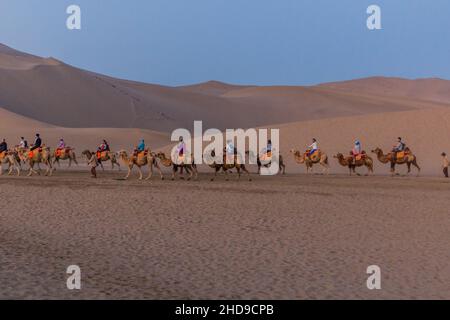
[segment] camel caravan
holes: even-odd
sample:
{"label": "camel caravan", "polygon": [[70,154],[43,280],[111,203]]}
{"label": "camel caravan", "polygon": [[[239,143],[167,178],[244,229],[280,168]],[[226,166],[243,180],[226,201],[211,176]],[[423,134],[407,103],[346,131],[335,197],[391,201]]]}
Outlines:
{"label": "camel caravan", "polygon": [[[118,152],[111,151],[109,144],[104,140],[95,152],[85,149],[82,153],[91,169],[92,177],[97,178],[96,167],[105,170],[103,163],[110,162],[112,171],[116,168],[121,171],[121,163],[128,169],[124,179],[129,179],[135,167],[138,171],[138,179],[144,181],[143,168],[147,168],[148,174],[144,180],[151,180],[155,168],[158,172],[160,179],[165,180],[161,167],[171,168],[171,179],[184,179],[184,171],[188,175],[185,180],[198,180],[198,169],[193,156],[186,157],[187,148],[181,137],[179,142],[170,156],[162,152],[154,152],[146,147],[143,139],[130,155],[125,149]],[[0,144],[0,175],[2,175],[4,165],[8,175],[13,175],[19,176],[23,170],[27,170],[29,176],[42,174],[41,167],[45,167],[44,176],[52,176],[57,164],[60,168],[60,162],[67,161],[69,169],[73,164],[78,165],[75,149],[66,145],[62,138],[53,152],[50,147],[44,145],[38,133],[34,142],[30,147],[23,137],[18,145],[9,150],[4,139]],[[276,155],[272,151],[271,141],[269,139],[267,146],[260,153],[255,155],[252,151],[246,151],[244,155],[239,154],[230,140],[223,149],[223,161],[205,161],[215,175],[210,180],[215,181],[219,173],[223,173],[227,181],[230,173],[235,170],[237,174],[236,178],[240,179],[243,173],[251,181],[250,173],[245,164],[246,155],[257,166],[259,175],[262,168],[269,168],[273,162],[278,164],[278,173],[284,175],[286,171],[283,155]],[[419,176],[420,168],[416,157],[399,137],[397,143],[390,153],[385,154],[379,146],[371,151],[381,164],[390,164],[390,175],[397,175],[396,166],[406,164],[408,175],[411,171],[411,167],[415,167]],[[348,154],[338,153],[333,156],[339,165],[348,168],[349,175],[362,175],[356,170],[364,166],[366,170],[365,176],[374,174],[374,160],[361,146],[360,141],[355,141],[354,147]],[[321,174],[329,174],[330,164],[328,154],[320,149],[317,140],[313,139],[311,145],[307,147],[305,152],[294,149],[290,151],[294,158],[295,163],[305,166],[307,174],[314,173],[313,168],[318,165],[321,169]],[[213,149],[209,155],[210,159],[215,159],[215,154]]]}

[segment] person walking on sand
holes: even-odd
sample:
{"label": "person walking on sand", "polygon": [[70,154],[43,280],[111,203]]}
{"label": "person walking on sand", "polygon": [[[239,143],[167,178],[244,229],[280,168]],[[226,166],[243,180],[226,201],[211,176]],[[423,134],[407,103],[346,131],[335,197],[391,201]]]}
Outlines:
{"label": "person walking on sand", "polygon": [[97,178],[96,169],[99,163],[97,157],[95,153],[92,153],[91,157],[88,162],[88,166],[92,167],[91,168],[91,177],[93,178]]}
{"label": "person walking on sand", "polygon": [[441,155],[443,160],[443,162],[442,164],[444,176],[447,178],[449,177],[448,172],[449,164],[450,166],[449,159],[448,159],[446,154],[444,151]]}

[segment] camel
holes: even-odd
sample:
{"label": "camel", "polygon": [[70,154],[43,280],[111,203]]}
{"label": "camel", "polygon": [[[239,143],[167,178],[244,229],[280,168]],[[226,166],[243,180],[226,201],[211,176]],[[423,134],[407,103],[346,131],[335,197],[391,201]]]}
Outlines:
{"label": "camel", "polygon": [[[35,174],[40,174],[41,168],[40,170],[39,164],[43,164],[47,166],[45,176],[52,176],[52,170],[53,172],[52,163],[52,154],[50,148],[45,146],[39,148],[31,151],[28,149],[19,148],[15,151],[17,151],[21,160],[28,163],[30,169],[28,176]],[[34,165],[38,165],[38,171],[34,170]],[[29,156],[32,151],[32,156]]]}
{"label": "camel", "polygon": [[372,150],[372,153],[376,154],[379,161],[384,164],[389,163],[391,163],[391,174],[392,176],[396,175],[395,170],[395,164],[399,165],[406,164],[408,169],[407,173],[408,175],[411,171],[411,165],[415,166],[416,167],[418,171],[417,176],[419,176],[421,169],[418,164],[416,156],[411,152],[409,148],[405,148],[405,156],[402,158],[397,158],[394,164],[393,159],[393,152],[386,154],[383,153],[382,149],[377,147],[376,149]]}
{"label": "camel", "polygon": [[[286,170],[286,166],[285,166],[283,157],[280,153],[278,160],[279,168],[279,173],[284,175]],[[272,162],[272,161],[269,162],[263,165],[262,164],[259,154],[256,157],[256,160],[258,168],[258,173],[259,175],[261,171],[261,167],[264,166],[265,168],[269,168]],[[246,151],[246,154],[253,158],[253,160],[255,156],[253,152],[251,151]]]}
{"label": "camel", "polygon": [[197,180],[198,176],[197,166],[196,165],[193,158],[191,164],[175,164],[171,159],[167,158],[165,154],[162,152],[157,152],[156,157],[160,159],[161,164],[166,167],[172,167],[172,180],[175,180],[175,176],[178,171],[178,168],[180,168],[180,172],[184,168],[189,175],[188,180],[192,179],[193,175],[195,180]]}
{"label": "camel", "polygon": [[[114,165],[118,166],[118,170],[120,171],[121,169],[120,165],[118,161],[115,153],[109,151],[105,151],[101,153],[101,157],[99,160],[100,167],[101,167],[103,171],[105,170],[102,162],[111,161],[112,166],[112,170],[114,170]],[[87,158],[88,162],[93,153],[94,152],[92,152],[88,150],[85,150],[81,153]]]}
{"label": "camel", "polygon": [[14,169],[17,171],[17,176],[21,175],[20,174],[20,164],[17,160],[17,152],[13,151],[6,151],[1,153],[0,154],[0,175],[4,174],[3,173],[3,170],[1,166],[6,163],[7,165],[8,163],[8,175],[11,175]]}
{"label": "camel", "polygon": [[366,166],[368,170],[366,176],[373,172],[373,159],[369,156],[367,155],[365,151],[363,151],[360,159],[354,159],[353,155],[350,155],[346,157],[345,158],[343,154],[339,153],[333,157],[338,160],[338,161],[340,165],[344,166],[349,168],[349,174],[355,173],[355,174],[359,175],[356,171],[356,167]]}
{"label": "camel", "polygon": [[319,150],[317,155],[313,155],[313,157],[308,156],[307,153],[303,153],[297,150],[292,149],[290,152],[294,155],[295,161],[299,164],[305,164],[307,172],[308,174],[311,169],[311,174],[313,171],[313,165],[316,164],[320,164],[323,168],[322,174],[326,173],[327,175],[329,172],[329,167],[328,156],[323,152]]}
{"label": "camel", "polygon": [[135,166],[137,166],[139,173],[139,180],[142,180],[143,178],[141,167],[145,166],[149,166],[149,175],[145,180],[151,179],[153,172],[153,166],[155,166],[159,172],[162,181],[164,177],[160,168],[156,160],[156,156],[151,151],[145,151],[145,155],[137,155],[133,154],[129,157],[126,151],[122,150],[118,154],[120,158],[128,168],[128,172],[125,179],[128,179],[131,174],[132,168]]}
{"label": "camel", "polygon": [[52,166],[53,165],[54,167],[55,163],[58,163],[58,166],[60,166],[60,160],[69,160],[69,164],[68,165],[70,169],[72,162],[74,162],[77,166],[78,164],[78,163],[76,159],[76,155],[73,148],[67,148],[63,149],[58,152],[55,150]]}
{"label": "camel", "polygon": [[[216,170],[213,178],[211,178],[211,181],[214,181],[217,176],[217,173],[221,170],[224,172],[226,177],[225,180],[228,181],[228,171],[230,171],[234,168],[236,169],[238,174],[238,178],[236,179],[240,179],[241,175],[241,170],[247,173],[248,179],[248,181],[251,181],[250,174],[250,173],[246,168],[244,164],[239,162],[238,160],[238,156],[239,156],[236,152],[234,155],[234,162],[231,164],[227,164],[226,161],[226,155],[224,152],[223,159],[223,163],[221,164],[214,162],[208,166]],[[213,149],[211,152],[211,157],[215,157],[215,152]]]}

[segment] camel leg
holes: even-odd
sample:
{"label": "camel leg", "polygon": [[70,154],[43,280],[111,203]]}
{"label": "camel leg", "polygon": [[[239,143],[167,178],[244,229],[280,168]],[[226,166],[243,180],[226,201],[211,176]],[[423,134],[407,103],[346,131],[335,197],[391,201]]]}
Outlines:
{"label": "camel leg", "polygon": [[150,163],[148,166],[148,168],[150,172],[148,173],[148,177],[144,179],[146,180],[150,180],[152,178],[153,174],[153,164]]}
{"label": "camel leg", "polygon": [[412,162],[412,166],[413,164],[417,169],[418,171],[417,176],[419,176],[421,171],[421,169],[419,165],[418,164],[416,159],[415,158]]}
{"label": "camel leg", "polygon": [[155,163],[156,164],[154,164],[160,175],[161,180],[164,180],[164,176],[160,167],[157,162],[156,160]]}
{"label": "camel leg", "polygon": [[129,165],[128,168],[128,172],[124,179],[128,179],[130,177],[132,168],[133,168],[133,165]]}
{"label": "camel leg", "polygon": [[139,174],[139,179],[137,180],[142,180],[143,178],[143,174],[140,166],[137,166]]}
{"label": "camel leg", "polygon": [[229,180],[228,175],[228,169],[223,168],[223,170],[225,173],[225,181],[228,181]]}
{"label": "camel leg", "polygon": [[284,163],[280,163],[279,168],[280,174],[282,171],[282,175],[285,175],[286,174],[285,170],[286,172],[286,167]]}
{"label": "camel leg", "polygon": [[178,170],[178,167],[174,164],[172,168],[172,175],[171,180],[174,181],[175,179],[176,174]]}
{"label": "camel leg", "polygon": [[189,176],[187,180],[188,180],[188,181],[192,179],[193,175],[193,170],[189,170],[187,166],[186,169],[186,170],[189,174]]}
{"label": "camel leg", "polygon": [[248,180],[249,181],[251,181],[250,174],[250,172],[246,169],[245,165],[241,165],[241,169],[247,174]]}
{"label": "camel leg", "polygon": [[196,166],[195,163],[192,167],[194,172],[194,180],[197,180],[198,178],[198,171]]}

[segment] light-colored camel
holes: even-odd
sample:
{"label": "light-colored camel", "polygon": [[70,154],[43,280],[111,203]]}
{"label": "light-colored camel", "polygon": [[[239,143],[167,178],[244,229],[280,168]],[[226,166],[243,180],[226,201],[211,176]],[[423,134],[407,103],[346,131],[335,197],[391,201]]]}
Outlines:
{"label": "light-colored camel", "polygon": [[[43,147],[36,149],[32,151],[32,156],[30,157],[31,150],[27,149],[19,148],[15,151],[17,151],[21,160],[25,162],[29,165],[29,172],[28,176],[31,176],[33,174],[40,174],[41,168],[40,170],[39,164],[45,164],[46,168],[45,176],[52,176],[52,154],[50,148],[45,146],[41,146]],[[38,165],[38,171],[34,170],[34,165]]]}
{"label": "light-colored camel", "polygon": [[[238,158],[239,154],[235,154],[233,157],[233,163],[230,164],[226,163],[227,156],[225,152],[224,151],[223,159],[223,163],[221,164],[214,162],[208,165],[215,170],[214,177],[210,179],[212,180],[210,181],[214,181],[217,176],[217,173],[219,173],[221,169],[225,174],[225,180],[228,181],[228,171],[232,171],[231,170],[236,168],[238,175],[237,179],[240,179],[241,175],[241,170],[246,173],[248,177],[248,181],[251,181],[250,174],[250,172],[246,169],[245,164],[241,163]],[[215,153],[213,149],[210,155],[213,159],[215,157]]]}
{"label": "light-colored camel", "polygon": [[20,164],[17,160],[17,152],[13,151],[7,151],[0,153],[0,175],[4,174],[3,173],[2,165],[4,164],[8,164],[8,175],[12,174],[13,170],[16,170],[18,177],[20,174]]}
{"label": "light-colored camel", "polygon": [[319,164],[323,167],[322,174],[326,173],[328,175],[330,166],[329,167],[328,157],[325,153],[320,150],[319,149],[316,156],[316,154],[311,157],[307,155],[309,154],[307,152],[303,153],[297,150],[292,149],[290,152],[294,155],[294,157],[295,161],[299,164],[305,164],[307,172],[308,174],[311,170],[311,174],[313,171],[313,165],[315,164]]}
{"label": "light-colored camel", "polygon": [[[284,160],[282,155],[280,154],[277,162],[278,162],[279,166],[279,174],[283,174],[284,176],[286,169],[286,165],[284,164]],[[271,166],[272,162],[272,161],[269,162],[263,165],[262,163],[259,155],[257,155],[256,158],[256,160],[258,168],[258,173],[259,175],[261,171],[261,167],[269,168]],[[246,151],[246,154],[250,157],[254,159],[255,157],[254,153],[251,151]]]}
{"label": "light-colored camel", "polygon": [[128,179],[131,174],[132,169],[135,165],[138,169],[139,173],[139,180],[142,180],[143,178],[141,167],[148,166],[149,170],[149,175],[145,180],[151,179],[153,172],[153,166],[155,166],[159,172],[162,181],[164,177],[160,168],[156,160],[156,156],[150,151],[146,151],[146,154],[139,155],[133,154],[129,157],[126,151],[123,150],[118,153],[119,157],[128,168],[128,172],[125,179]]}
{"label": "light-colored camel", "polygon": [[356,167],[358,167],[365,166],[368,170],[367,175],[374,172],[373,167],[373,159],[369,156],[367,155],[365,151],[364,150],[361,154],[361,158],[359,159],[355,159],[352,154],[344,158],[344,155],[340,153],[337,154],[333,157],[338,160],[339,164],[345,167],[349,167],[349,174],[355,173],[355,174],[359,175],[356,171]]}
{"label": "light-colored camel", "polygon": [[193,158],[192,159],[191,164],[178,164],[174,163],[171,159],[166,157],[166,156],[163,152],[159,152],[155,155],[160,161],[161,164],[166,167],[172,167],[172,180],[175,180],[175,177],[178,172],[178,169],[182,170],[183,168],[189,175],[188,180],[192,179],[194,177],[195,180],[197,180],[198,176],[197,166],[196,165]]}
{"label": "light-colored camel", "polygon": [[417,176],[419,176],[421,169],[418,164],[416,156],[411,152],[409,148],[405,148],[405,154],[403,158],[396,158],[395,163],[393,160],[393,156],[394,156],[393,152],[386,154],[383,153],[382,149],[377,147],[371,152],[376,154],[379,161],[384,164],[389,163],[391,164],[391,175],[395,175],[395,165],[399,165],[406,164],[408,169],[407,174],[411,173],[411,165],[415,166],[418,171]]}
{"label": "light-colored camel", "polygon": [[73,161],[76,165],[78,165],[77,158],[76,160],[76,155],[73,148],[66,148],[59,151],[59,153],[56,149],[55,151],[52,165],[54,166],[57,162],[59,167],[60,165],[60,161],[69,160],[68,168],[69,167],[70,168]]}
{"label": "light-colored camel", "polygon": [[[106,151],[101,153],[101,156],[99,160],[99,164],[103,171],[105,170],[103,164],[103,162],[111,161],[112,166],[112,170],[114,170],[114,167],[117,166],[120,172],[121,168],[116,155],[114,152]],[[84,150],[82,153],[86,158],[89,161],[93,153],[94,152],[92,152],[88,150]]]}

